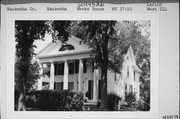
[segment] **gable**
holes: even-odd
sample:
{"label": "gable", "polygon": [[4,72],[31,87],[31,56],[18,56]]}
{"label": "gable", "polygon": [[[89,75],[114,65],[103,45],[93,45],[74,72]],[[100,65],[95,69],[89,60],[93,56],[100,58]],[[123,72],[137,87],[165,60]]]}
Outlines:
{"label": "gable", "polygon": [[133,51],[132,46],[130,45],[127,52],[126,57],[125,55],[125,60],[128,60],[135,65],[136,64],[135,57]]}
{"label": "gable", "polygon": [[130,65],[128,66],[133,66],[131,67],[135,70],[134,71],[138,72],[142,72],[141,71],[136,64],[136,61],[135,56],[133,52],[132,46],[130,45],[128,49],[127,53],[125,57],[125,62],[126,62]]}
{"label": "gable", "polygon": [[39,58],[44,57],[49,57],[58,56],[56,55],[61,56],[69,54],[76,54],[85,52],[88,53],[86,52],[91,52],[91,50],[92,49],[88,48],[88,46],[82,43],[80,44],[81,39],[78,38],[74,36],[70,36],[68,42],[67,40],[67,44],[62,46],[62,43],[59,41],[58,41],[54,43],[52,42],[50,43],[37,54],[38,59]]}

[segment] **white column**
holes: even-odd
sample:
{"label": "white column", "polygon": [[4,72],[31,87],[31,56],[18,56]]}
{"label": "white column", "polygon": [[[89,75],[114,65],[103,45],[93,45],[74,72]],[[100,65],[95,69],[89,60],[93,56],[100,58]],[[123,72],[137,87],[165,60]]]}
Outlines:
{"label": "white column", "polygon": [[68,79],[69,71],[67,59],[64,63],[64,77],[63,86],[63,90],[68,90]]}
{"label": "white column", "polygon": [[38,90],[42,90],[42,80],[43,70],[43,66],[41,62],[40,64],[40,73],[39,71],[40,75],[40,78],[38,80]]}
{"label": "white column", "polygon": [[54,64],[55,63],[51,62],[50,71],[50,89],[54,90]]}
{"label": "white column", "polygon": [[78,81],[78,91],[82,91],[82,81],[83,67],[83,63],[82,59],[79,59],[79,68]]}
{"label": "white column", "polygon": [[97,101],[97,79],[98,69],[94,69],[94,73],[93,80],[94,84],[93,82],[93,101]]}

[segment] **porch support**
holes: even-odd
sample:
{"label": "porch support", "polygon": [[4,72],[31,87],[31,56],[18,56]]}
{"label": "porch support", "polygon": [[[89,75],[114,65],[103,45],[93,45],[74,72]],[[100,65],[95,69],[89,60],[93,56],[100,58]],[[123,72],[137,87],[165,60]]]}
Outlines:
{"label": "porch support", "polygon": [[[42,90],[42,75],[38,80],[38,90]],[[44,74],[43,73],[43,65],[44,64],[40,63],[40,75]]]}
{"label": "porch support", "polygon": [[97,101],[97,81],[98,69],[94,69],[94,73],[93,80],[94,84],[93,82],[93,101]]}
{"label": "porch support", "polygon": [[82,81],[83,67],[83,63],[82,59],[79,59],[79,68],[78,81],[78,91],[82,91]]}
{"label": "porch support", "polygon": [[55,63],[51,62],[50,71],[50,89],[52,89],[53,91],[54,87],[54,64]]}
{"label": "porch support", "polygon": [[68,90],[68,81],[69,69],[67,59],[64,63],[64,77],[63,86],[63,90]]}

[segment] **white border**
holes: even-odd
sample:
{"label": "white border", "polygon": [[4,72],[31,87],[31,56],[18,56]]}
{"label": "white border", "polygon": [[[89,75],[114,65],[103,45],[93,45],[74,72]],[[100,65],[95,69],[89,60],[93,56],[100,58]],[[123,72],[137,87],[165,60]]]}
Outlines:
{"label": "white border", "polygon": [[[6,40],[2,42],[3,45],[3,42],[6,48],[4,50],[6,54],[2,56],[5,56],[7,60],[5,66],[4,74],[6,81],[6,86],[5,84],[6,90],[6,104],[5,102],[6,108],[6,117],[13,118],[68,118],[157,118],[158,116],[158,60],[159,60],[158,56],[159,46],[158,42],[159,38],[159,20],[158,15],[152,14],[97,14],[79,14],[72,14],[68,13],[64,14],[28,14],[18,13],[14,14],[7,14],[6,24],[6,34],[5,38]],[[14,36],[15,28],[14,26],[15,20],[150,20],[151,22],[151,77],[151,107],[150,111],[146,112],[121,112],[117,111],[111,112],[88,112],[84,111],[80,112],[71,112],[73,111],[67,112],[52,112],[32,111],[22,112],[14,111],[14,70],[15,48],[15,38]]]}

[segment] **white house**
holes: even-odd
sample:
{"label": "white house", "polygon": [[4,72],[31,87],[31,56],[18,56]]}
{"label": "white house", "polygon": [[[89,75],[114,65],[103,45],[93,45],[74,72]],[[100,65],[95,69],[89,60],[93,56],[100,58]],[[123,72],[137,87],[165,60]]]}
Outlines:
{"label": "white house", "polygon": [[[72,35],[68,40],[66,45],[62,45],[60,41],[55,43],[50,43],[36,55],[41,65],[41,68],[45,71],[40,72],[43,73],[45,74],[38,80],[38,90],[44,89],[61,90],[70,90],[79,91],[83,92],[85,100],[90,103],[97,103],[101,96],[100,88],[101,89],[100,69],[93,69],[94,63],[88,63],[88,60],[91,60],[91,49],[87,45],[79,43],[80,39]],[[141,71],[136,65],[132,47],[130,46],[125,57],[122,70],[122,74],[116,74],[108,70],[108,79],[107,83],[108,90],[107,88],[108,93],[114,93],[124,99],[125,95],[130,92],[134,92],[139,98],[139,76]]]}

